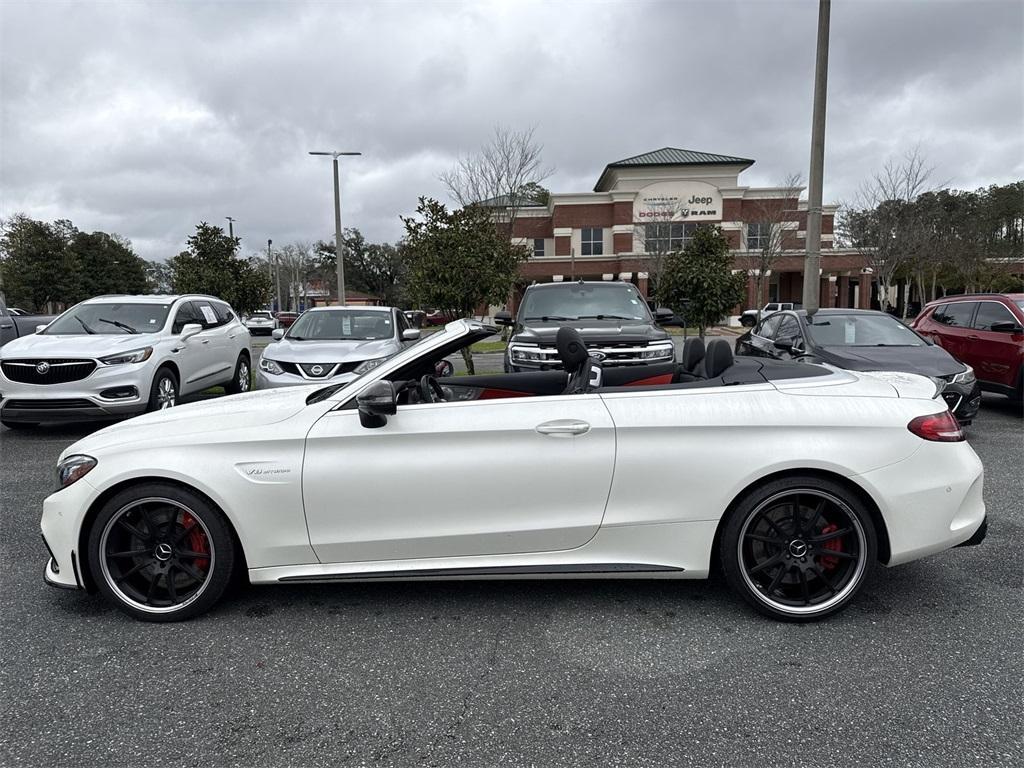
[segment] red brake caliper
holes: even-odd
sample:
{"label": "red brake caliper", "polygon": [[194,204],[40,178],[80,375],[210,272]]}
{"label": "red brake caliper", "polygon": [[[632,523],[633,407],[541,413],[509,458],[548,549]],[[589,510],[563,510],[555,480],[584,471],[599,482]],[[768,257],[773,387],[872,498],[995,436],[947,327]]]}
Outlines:
{"label": "red brake caliper", "polygon": [[[187,538],[190,549],[195,552],[209,553],[209,548],[208,543],[201,527],[192,515],[184,511],[182,518],[182,526],[187,529],[192,528]],[[208,567],[210,561],[206,558],[198,558],[194,560],[195,567],[204,572]]]}
{"label": "red brake caliper", "polygon": [[[823,542],[823,548],[829,550],[837,552],[843,552],[841,539],[837,537]],[[826,570],[832,571],[838,566],[839,562],[838,558],[823,556],[819,559],[821,564]],[[823,535],[831,533],[839,529],[836,524],[830,524],[822,529],[821,534]]]}

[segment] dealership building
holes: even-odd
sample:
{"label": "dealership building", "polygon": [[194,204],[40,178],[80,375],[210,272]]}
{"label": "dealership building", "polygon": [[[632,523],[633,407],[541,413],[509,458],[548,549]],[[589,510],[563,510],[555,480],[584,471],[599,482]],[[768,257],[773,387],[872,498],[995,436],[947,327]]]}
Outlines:
{"label": "dealership building", "polygon": [[[709,224],[719,226],[730,242],[736,270],[748,273],[747,309],[755,305],[756,256],[773,229],[783,251],[773,260],[764,301],[801,301],[806,240],[807,203],[798,199],[804,187],[751,187],[741,184],[740,175],[755,162],[751,159],[672,148],[664,148],[607,164],[590,193],[551,193],[546,204],[526,203],[517,211],[512,230],[512,239],[528,246],[532,257],[522,265],[523,283],[575,280],[620,280],[632,282],[647,296],[654,262],[666,253],[684,248],[698,225]],[[822,307],[872,307],[872,277],[859,253],[834,247],[834,218],[837,206],[825,205],[822,214],[822,268],[820,276]],[[777,212],[766,223],[765,210]],[[514,311],[522,290],[512,299]],[[503,208],[498,200],[490,203]]]}

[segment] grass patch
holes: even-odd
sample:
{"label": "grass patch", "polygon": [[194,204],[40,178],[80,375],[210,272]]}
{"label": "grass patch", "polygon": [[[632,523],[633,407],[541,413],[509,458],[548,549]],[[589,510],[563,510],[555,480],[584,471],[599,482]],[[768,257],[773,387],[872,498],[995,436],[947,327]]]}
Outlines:
{"label": "grass patch", "polygon": [[507,342],[501,341],[481,341],[472,345],[471,350],[472,352],[477,354],[486,353],[497,353],[504,352],[507,346]]}

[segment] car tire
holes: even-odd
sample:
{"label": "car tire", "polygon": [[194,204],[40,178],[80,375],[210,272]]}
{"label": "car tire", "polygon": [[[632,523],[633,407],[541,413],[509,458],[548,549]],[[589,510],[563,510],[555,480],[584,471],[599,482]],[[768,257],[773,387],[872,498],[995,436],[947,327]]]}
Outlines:
{"label": "car tire", "polygon": [[155,375],[150,390],[149,400],[147,406],[147,412],[152,412],[173,407],[177,404],[180,393],[178,377],[172,369],[166,366],[160,368]]}
{"label": "car tire", "polygon": [[0,420],[0,424],[9,429],[14,430],[24,430],[38,427],[39,424],[34,422],[12,422]]}
{"label": "car tire", "polygon": [[877,557],[877,538],[871,515],[862,500],[846,486],[815,476],[795,476],[768,482],[746,493],[734,506],[720,537],[719,556],[724,574],[730,587],[761,613],[780,620],[798,622],[817,620],[838,613],[855,597],[869,577]]}
{"label": "car tire", "polygon": [[238,394],[251,391],[252,387],[252,373],[250,360],[248,355],[243,352],[238,357],[231,381],[224,385],[225,392],[229,394]]}
{"label": "car tire", "polygon": [[131,487],[116,494],[106,502],[89,527],[87,548],[89,572],[103,597],[120,610],[141,621],[168,622],[189,619],[208,611],[221,597],[231,582],[236,560],[234,539],[226,518],[210,501],[185,488],[163,482]]}

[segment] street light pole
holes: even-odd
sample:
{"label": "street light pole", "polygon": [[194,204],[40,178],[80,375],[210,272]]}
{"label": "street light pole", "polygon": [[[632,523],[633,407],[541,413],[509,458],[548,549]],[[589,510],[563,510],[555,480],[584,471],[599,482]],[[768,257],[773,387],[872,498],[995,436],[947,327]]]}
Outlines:
{"label": "street light pole", "polygon": [[233,224],[235,220],[231,217],[227,215],[226,219],[229,223],[229,237],[234,240],[233,228]]}
{"label": "street light pole", "polygon": [[359,156],[361,152],[315,151],[310,151],[309,155],[330,156],[333,160],[334,195],[335,213],[335,237],[337,280],[338,286],[338,306],[344,306],[346,301],[345,296],[345,286],[341,218],[339,169],[338,160],[339,156]]}
{"label": "street light pole", "polygon": [[819,0],[819,10],[813,105],[806,241],[806,253],[803,284],[803,304],[808,316],[812,317],[818,311],[820,300],[821,229],[823,173],[827,84],[830,8],[830,0]]}

